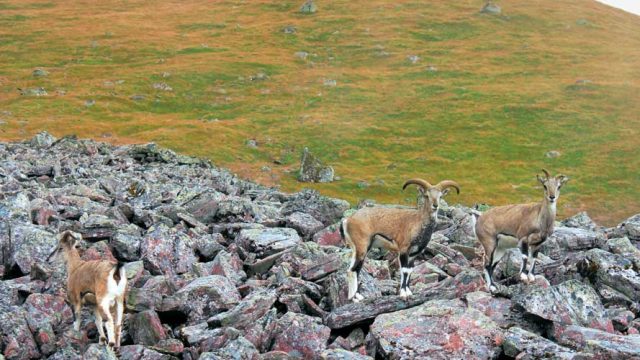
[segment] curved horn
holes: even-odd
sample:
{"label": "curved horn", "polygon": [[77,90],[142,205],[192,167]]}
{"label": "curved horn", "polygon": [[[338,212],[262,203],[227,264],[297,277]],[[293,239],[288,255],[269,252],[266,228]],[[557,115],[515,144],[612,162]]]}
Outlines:
{"label": "curved horn", "polygon": [[545,175],[547,179],[551,177],[551,176],[547,170],[543,168],[542,171]]}
{"label": "curved horn", "polygon": [[414,179],[407,180],[404,184],[402,189],[405,190],[407,186],[413,184],[417,185],[421,187],[425,190],[433,186],[428,182],[425,180],[417,178],[412,178]]}
{"label": "curved horn", "polygon": [[450,180],[444,180],[442,181],[436,185],[441,191],[447,188],[452,187],[456,189],[458,195],[460,192],[460,188],[458,183],[454,181]]}

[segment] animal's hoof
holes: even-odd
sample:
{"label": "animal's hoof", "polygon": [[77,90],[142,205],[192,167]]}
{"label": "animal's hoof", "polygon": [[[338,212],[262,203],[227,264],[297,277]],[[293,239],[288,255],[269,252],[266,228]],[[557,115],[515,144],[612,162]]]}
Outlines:
{"label": "animal's hoof", "polygon": [[109,342],[108,345],[109,348],[113,350],[115,346],[115,343],[113,342]]}
{"label": "animal's hoof", "polygon": [[99,340],[99,345],[103,345],[106,344],[106,337],[100,337]]}
{"label": "animal's hoof", "polygon": [[520,273],[520,280],[525,283],[528,283],[528,278],[527,274],[523,273]]}
{"label": "animal's hoof", "polygon": [[492,284],[489,288],[490,292],[493,293],[497,292],[497,287],[493,285]]}
{"label": "animal's hoof", "polygon": [[534,283],[536,280],[536,276],[534,274],[530,273],[528,275],[528,279],[529,283]]}
{"label": "animal's hoof", "polygon": [[356,293],[354,297],[354,299],[357,299],[359,301],[363,300],[364,298],[360,293]]}
{"label": "animal's hoof", "polygon": [[412,291],[408,288],[406,290],[406,296],[409,297],[413,295]]}

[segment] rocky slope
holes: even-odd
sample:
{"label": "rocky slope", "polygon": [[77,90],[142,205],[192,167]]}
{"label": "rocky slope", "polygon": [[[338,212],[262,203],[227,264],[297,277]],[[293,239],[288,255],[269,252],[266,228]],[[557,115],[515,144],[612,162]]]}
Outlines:
{"label": "rocky slope", "polygon": [[69,137],[56,140],[45,132],[24,143],[0,143],[0,237],[2,252],[0,291],[0,317],[1,349],[6,359],[50,358],[55,359],[92,358],[111,359],[117,356],[98,344],[91,312],[85,308],[80,333],[71,329],[72,313],[65,299],[63,263],[43,261],[56,243],[56,233],[70,228],[83,234],[82,254],[85,259],[107,258],[125,261],[130,284],[120,359],[276,359],[299,358],[348,359],[387,358],[478,359],[500,358],[623,359],[640,357],[640,250],[640,214],[611,229],[600,228],[583,213],[563,221],[544,247],[537,273],[546,275],[528,287],[514,280],[520,261],[517,251],[510,253],[495,272],[501,283],[499,297],[486,293],[480,270],[481,251],[474,238],[471,210],[461,206],[442,206],[438,231],[413,274],[414,297],[404,300],[396,296],[398,284],[397,264],[385,252],[373,251],[363,270],[362,293],[368,298],[361,304],[347,303],[344,272],[349,257],[335,225],[350,206],[345,201],[327,198],[311,191],[287,194],[238,179],[224,169],[150,145],[117,147]]}

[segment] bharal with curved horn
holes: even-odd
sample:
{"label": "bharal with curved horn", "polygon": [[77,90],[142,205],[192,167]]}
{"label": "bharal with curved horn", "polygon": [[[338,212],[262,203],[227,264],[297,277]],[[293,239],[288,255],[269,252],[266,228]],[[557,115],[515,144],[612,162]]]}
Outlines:
{"label": "bharal with curved horn", "polygon": [[410,185],[416,185],[423,200],[419,208],[393,208],[380,206],[363,208],[354,213],[351,217],[343,219],[340,230],[346,243],[352,250],[351,263],[347,271],[348,289],[348,299],[358,302],[364,298],[358,292],[358,277],[368,252],[372,247],[380,247],[394,252],[398,254],[401,270],[399,295],[404,297],[412,295],[409,285],[414,260],[426,247],[436,226],[437,214],[440,198],[448,194],[452,187],[459,193],[460,187],[455,181],[445,180],[435,185],[419,178],[414,178],[404,182],[403,191]]}

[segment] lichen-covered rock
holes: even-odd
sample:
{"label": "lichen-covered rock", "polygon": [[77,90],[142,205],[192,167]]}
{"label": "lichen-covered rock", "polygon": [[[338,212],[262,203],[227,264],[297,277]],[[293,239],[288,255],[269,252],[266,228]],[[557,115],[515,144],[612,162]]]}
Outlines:
{"label": "lichen-covered rock", "polygon": [[613,325],[610,319],[606,318],[605,310],[598,295],[595,290],[588,285],[576,280],[570,280],[558,285],[545,289],[536,289],[514,301],[527,312],[561,325],[570,325],[587,326],[592,327],[613,333]]}
{"label": "lichen-covered rock", "polygon": [[541,252],[542,252],[554,260],[560,259],[568,253],[583,250],[604,246],[606,241],[602,233],[579,228],[563,227],[556,227],[553,233],[544,243],[541,248]]}
{"label": "lichen-covered rock", "polygon": [[512,358],[517,358],[538,359],[542,358],[565,359],[574,359],[576,355],[575,351],[565,347],[560,346],[549,340],[541,336],[518,327],[513,326],[505,334],[503,346],[504,354]]}
{"label": "lichen-covered rock", "polygon": [[640,277],[637,272],[633,270],[633,261],[625,256],[610,253],[600,249],[592,249],[587,251],[584,261],[578,264],[578,269],[582,275],[588,277],[596,284],[598,288],[602,285],[606,285],[623,294],[634,302],[640,302]]}
{"label": "lichen-covered rock", "polygon": [[563,226],[568,227],[583,229],[594,231],[598,230],[597,224],[588,216],[587,212],[584,211],[565,219],[561,222]]}
{"label": "lichen-covered rock", "polygon": [[640,241],[640,214],[635,214],[637,215],[632,216],[624,221],[618,225],[619,232],[621,236],[626,236],[632,240]]}
{"label": "lichen-covered rock", "polygon": [[312,242],[304,242],[293,247],[282,256],[279,261],[288,263],[291,267],[292,271],[292,275],[301,277],[306,280],[313,281],[320,279],[336,271],[341,268],[346,268],[346,261],[338,253],[325,253],[320,246]]}
{"label": "lichen-covered rock", "polygon": [[73,320],[73,315],[71,309],[66,303],[64,298],[47,294],[36,294],[29,295],[25,302],[24,307],[26,314],[26,318],[29,328],[35,339],[43,355],[49,355],[56,351],[56,334],[62,325],[69,325]]}
{"label": "lichen-covered rock", "polygon": [[29,274],[31,270],[31,265],[37,262],[44,262],[48,256],[57,245],[57,239],[55,235],[39,227],[27,224],[20,224],[12,227],[11,236],[11,245],[9,255],[5,262],[5,267],[9,267],[17,266],[22,274]]}
{"label": "lichen-covered rock", "polygon": [[379,356],[396,359],[423,358],[443,359],[460,358],[491,359],[496,357],[501,351],[503,336],[498,326],[489,318],[476,309],[467,308],[461,300],[433,300],[416,307],[378,316],[371,327],[368,340],[370,356]]}
{"label": "lichen-covered rock", "polygon": [[119,359],[122,360],[173,360],[177,358],[170,355],[164,354],[148,348],[142,345],[128,345],[126,346],[122,346],[119,351]]}
{"label": "lichen-covered rock", "polygon": [[107,360],[116,360],[118,359],[114,351],[110,348],[106,346],[97,344],[91,344],[83,355],[84,359]]}
{"label": "lichen-covered rock", "polygon": [[208,319],[208,324],[213,327],[217,327],[232,326],[238,329],[241,329],[252,325],[269,311],[277,299],[275,291],[271,290],[259,290],[253,292],[243,299],[233,308]]}
{"label": "lichen-covered rock", "polygon": [[508,299],[494,296],[486,292],[479,291],[469,293],[464,296],[469,307],[480,311],[488,317],[492,319],[496,324],[502,328],[507,328],[513,325],[515,321],[511,318],[512,314],[511,308],[512,306],[512,301]]}
{"label": "lichen-covered rock", "polygon": [[372,360],[375,359],[369,356],[361,354],[356,352],[349,351],[342,349],[328,349],[323,351],[320,355],[320,359],[325,360]]}
{"label": "lichen-covered rock", "polygon": [[323,229],[324,225],[319,221],[312,216],[306,213],[302,212],[295,212],[286,217],[286,225],[291,228],[295,229],[300,235],[303,239],[307,240],[311,238],[315,233]]}
{"label": "lichen-covered rock", "polygon": [[298,193],[293,194],[288,198],[282,209],[283,215],[289,215],[295,212],[301,212],[309,214],[319,221],[323,223],[323,225],[328,226],[337,222],[341,219],[344,212],[350,208],[350,204],[344,200],[330,198],[320,195],[317,191],[306,189]]}
{"label": "lichen-covered rock", "polygon": [[167,335],[158,315],[154,310],[145,310],[145,311],[135,314],[129,318],[129,332],[135,344],[146,345],[155,345],[161,340],[167,339]]}
{"label": "lichen-covered rock", "polygon": [[173,296],[163,299],[162,311],[178,311],[187,315],[191,324],[205,320],[211,315],[233,308],[240,300],[240,294],[230,280],[222,276],[216,275],[212,275],[204,277],[197,278],[179,290]]}
{"label": "lichen-covered rock", "polygon": [[182,274],[190,271],[194,263],[198,260],[193,249],[193,241],[190,237],[174,228],[169,228],[163,224],[159,224],[154,226],[148,230],[141,242],[141,256],[147,269],[153,274],[160,275],[168,274],[169,275]]}
{"label": "lichen-covered rock", "polygon": [[301,314],[293,313],[289,312],[279,319],[277,325],[277,329],[272,350],[283,351],[294,357],[301,358],[314,358],[326,348],[330,333],[330,329],[322,324],[320,319]]}
{"label": "lichen-covered rock", "polygon": [[28,323],[26,319],[28,315],[26,311],[20,307],[14,306],[0,309],[0,332],[2,336],[3,350],[4,356],[8,359],[32,359],[39,358],[41,354],[29,328]]}
{"label": "lichen-covered rock", "polygon": [[568,326],[557,338],[558,343],[578,350],[584,352],[592,354],[591,358],[596,359],[609,359],[613,360],[634,359],[640,358],[640,335],[618,335],[595,329],[577,326]]}
{"label": "lichen-covered rock", "polygon": [[[334,179],[334,169],[330,166],[326,166],[314,155],[305,147],[302,154],[300,172],[299,170],[298,180],[302,182],[316,182],[323,183],[332,182]],[[312,6],[315,10],[315,5]]]}
{"label": "lichen-covered rock", "polygon": [[141,233],[140,228],[132,224],[131,224],[124,227],[117,229],[113,237],[110,241],[110,243],[114,250],[117,257],[126,261],[133,261],[140,258]]}
{"label": "lichen-covered rock", "polygon": [[236,243],[246,251],[256,254],[257,257],[262,258],[276,253],[292,247],[301,242],[299,235],[294,229],[286,228],[266,228],[262,229],[242,229],[236,239]]}
{"label": "lichen-covered rock", "polygon": [[225,277],[232,281],[235,285],[239,285],[246,280],[247,276],[243,269],[243,264],[239,257],[234,253],[229,253],[223,250],[222,249],[216,256],[211,265],[211,267],[208,273],[211,275],[220,275]]}

